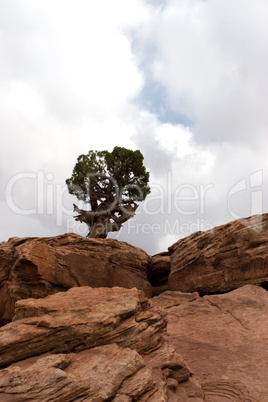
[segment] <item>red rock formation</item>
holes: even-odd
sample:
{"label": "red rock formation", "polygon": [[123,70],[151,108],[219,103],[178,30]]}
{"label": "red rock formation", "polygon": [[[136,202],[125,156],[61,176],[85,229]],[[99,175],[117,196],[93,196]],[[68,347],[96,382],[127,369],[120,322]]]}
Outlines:
{"label": "red rock formation", "polygon": [[108,287],[118,286],[143,290],[147,297],[159,294],[167,289],[188,292],[197,291],[202,294],[225,292],[247,284],[268,284],[268,213],[264,215],[238,220],[205,232],[198,232],[180,240],[169,248],[169,252],[164,252],[151,257],[142,250],[126,243],[111,239],[87,239],[74,234],[70,234],[47,238],[14,238],[0,245],[0,326],[11,321],[14,314],[14,303],[18,300],[31,297],[38,298],[79,286]]}
{"label": "red rock formation", "polygon": [[259,286],[247,285],[238,289],[226,294],[206,296],[202,298],[197,293],[187,294],[176,291],[168,291],[152,299],[154,305],[166,309],[168,322],[167,328],[168,338],[175,350],[179,352],[194,373],[195,377],[201,385],[204,392],[206,401],[215,402],[228,400],[235,401],[266,402],[268,393],[267,375],[268,371],[268,354],[267,350],[268,334],[268,292]]}
{"label": "red rock formation", "polygon": [[263,284],[268,283],[268,214],[238,220],[215,228],[204,232],[198,232],[180,240],[168,249],[171,253],[171,270],[168,281],[168,288],[171,290],[179,290],[183,292],[190,292],[197,291],[202,294],[225,292],[237,288],[246,284]]}
{"label": "red rock formation", "polygon": [[[0,401],[19,401],[23,400],[36,401],[100,401],[111,400],[119,402],[135,400],[152,402],[188,400],[194,394],[198,398],[190,400],[196,402],[203,400],[203,392],[199,384],[191,378],[191,372],[182,358],[165,340],[165,332],[166,320],[164,311],[145,298],[143,292],[136,289],[75,287],[64,293],[60,292],[42,299],[30,299],[17,301],[14,322],[8,324],[0,329],[0,366],[6,367],[0,370]],[[185,399],[178,399],[178,395],[183,395]]]}
{"label": "red rock formation", "polygon": [[226,294],[206,296],[202,298],[196,293],[188,294],[177,291],[167,291],[149,301],[138,289],[77,287],[42,299],[31,299],[21,300],[16,303],[14,321],[0,328],[0,402],[39,401],[112,400],[116,402],[127,402],[133,400],[144,402],[201,402],[207,401],[212,402],[230,400],[244,402],[266,402],[268,391],[267,379],[268,367],[267,345],[268,337],[268,292],[261,287],[248,285]]}
{"label": "red rock formation", "polygon": [[[12,239],[0,246],[0,313],[3,325],[13,317],[13,321],[0,329],[0,402],[34,401],[101,401],[128,402],[132,401],[151,402],[217,402],[229,400],[245,402],[266,402],[268,393],[267,379],[268,367],[267,343],[268,339],[268,294],[265,289],[244,283],[268,284],[268,214],[240,220],[203,233],[199,232],[179,241],[166,253],[161,253],[151,258],[142,250],[115,240],[87,239],[72,234],[48,238]],[[153,290],[147,279],[147,272],[156,294],[166,289],[171,259],[171,271],[168,281],[169,288],[204,293],[222,292],[238,287],[240,288],[229,293],[200,297],[198,293],[183,293],[169,290],[149,301],[140,290],[127,288],[135,287],[145,291],[149,297]]]}
{"label": "red rock formation", "polygon": [[161,341],[166,323],[164,313],[161,309],[154,308],[144,296],[143,292],[136,289],[129,290],[122,288],[103,288],[77,287],[64,292],[60,292],[42,299],[28,299],[17,301],[14,321],[0,329],[0,367],[34,355],[48,352],[59,353],[82,350],[114,342],[121,346],[130,347],[140,352],[155,348]]}
{"label": "red rock formation", "polygon": [[65,291],[72,287],[86,286],[97,287],[108,287],[119,286],[127,288],[135,287],[143,291],[149,298],[152,294],[152,289],[147,279],[147,268],[150,258],[143,250],[123,242],[111,239],[88,239],[75,234],[68,234],[49,238],[14,238],[0,246],[0,325],[8,322],[12,319],[14,312],[14,303],[20,299],[45,297],[60,291]]}
{"label": "red rock formation", "polygon": [[146,368],[145,363],[141,356],[133,350],[121,348],[114,344],[95,348],[78,353],[60,354],[52,354],[45,356],[40,356],[20,362],[4,370],[0,370],[0,393],[1,401],[11,401],[15,402],[28,401],[76,401],[80,400],[87,401],[105,401],[115,396],[120,400],[130,400],[131,397],[138,398],[149,390],[153,390],[155,385],[151,372]]}

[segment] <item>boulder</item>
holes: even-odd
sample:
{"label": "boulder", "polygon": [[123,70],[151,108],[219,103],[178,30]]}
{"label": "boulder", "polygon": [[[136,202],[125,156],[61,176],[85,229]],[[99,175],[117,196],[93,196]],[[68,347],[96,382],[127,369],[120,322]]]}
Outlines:
{"label": "boulder", "polygon": [[0,400],[4,402],[25,400],[30,401],[99,401],[130,402],[134,400],[144,402],[186,401],[197,402],[203,401],[203,392],[199,383],[194,379],[190,370],[182,358],[166,340],[166,315],[162,308],[153,305],[138,289],[74,287],[65,292],[60,292],[42,299],[25,299],[16,302],[14,321],[0,328]]}
{"label": "boulder", "polygon": [[194,374],[195,378],[201,386],[205,396],[205,400],[211,402],[232,400],[239,401],[266,402],[268,393],[267,375],[268,371],[268,354],[267,350],[268,334],[268,292],[260,286],[247,285],[226,294],[212,295],[201,297],[196,293],[187,294],[176,291],[167,291],[152,299],[154,305],[166,309],[168,322],[167,327],[168,338],[174,348],[184,359]]}
{"label": "boulder", "polygon": [[61,291],[65,291],[72,287],[88,286],[93,287],[109,287],[118,286],[126,288],[131,288],[135,287],[143,291],[148,297],[152,296],[152,289],[147,278],[147,269],[150,259],[146,252],[129,244],[112,239],[88,239],[75,234],[67,234],[54,237],[44,238],[13,238],[0,246],[0,325],[11,321],[14,314],[14,304],[17,300],[29,298],[40,298]]}
{"label": "boulder", "polygon": [[201,294],[207,294],[225,292],[235,289],[246,284],[268,284],[268,214],[264,214],[248,218],[241,219],[215,228],[204,232],[197,232],[177,242],[169,248],[171,255],[171,271],[168,280],[168,289],[173,290],[178,290],[184,292],[192,292],[197,291]]}

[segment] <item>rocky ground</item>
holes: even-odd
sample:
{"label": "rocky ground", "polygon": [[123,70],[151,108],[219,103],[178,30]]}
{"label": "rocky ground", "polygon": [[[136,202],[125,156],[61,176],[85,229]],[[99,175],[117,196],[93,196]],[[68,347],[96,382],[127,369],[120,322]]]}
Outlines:
{"label": "rocky ground", "polygon": [[159,402],[163,401],[216,402],[233,401],[266,402],[268,393],[267,377],[268,373],[268,320],[267,316],[268,300],[268,214],[256,217],[235,221],[206,232],[199,232],[177,242],[167,251],[151,257],[142,250],[125,243],[110,239],[87,239],[71,234],[47,238],[14,238],[0,245],[0,389],[0,401],[110,401],[121,402],[140,401]]}

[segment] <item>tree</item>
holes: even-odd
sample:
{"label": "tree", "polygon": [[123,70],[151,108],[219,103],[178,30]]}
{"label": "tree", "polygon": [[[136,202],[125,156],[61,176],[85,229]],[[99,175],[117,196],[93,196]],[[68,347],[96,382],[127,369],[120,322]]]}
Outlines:
{"label": "tree", "polygon": [[74,195],[81,201],[90,204],[91,210],[86,210],[80,209],[74,204],[74,211],[78,213],[75,219],[88,225],[89,231],[87,237],[100,238],[106,238],[109,232],[118,231],[126,221],[133,217],[138,206],[137,202],[144,200],[151,190],[148,185],[149,179],[149,174],[143,164],[143,156],[139,150],[134,151],[121,147],[115,147],[112,152],[104,151],[89,151],[87,155],[82,154],[78,158],[71,177],[66,182],[70,194]]}

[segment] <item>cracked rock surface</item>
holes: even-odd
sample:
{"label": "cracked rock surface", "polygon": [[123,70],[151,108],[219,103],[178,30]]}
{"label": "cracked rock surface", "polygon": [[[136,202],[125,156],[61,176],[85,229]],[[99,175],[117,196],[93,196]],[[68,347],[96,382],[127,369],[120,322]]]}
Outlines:
{"label": "cracked rock surface", "polygon": [[268,283],[268,214],[263,214],[237,220],[214,228],[203,232],[197,232],[180,240],[170,247],[169,251],[171,255],[171,270],[168,279],[168,290],[178,290],[184,292],[192,292],[197,291],[201,294],[209,294],[226,292],[248,284],[252,284],[259,285]]}
{"label": "cracked rock surface", "polygon": [[13,238],[0,245],[0,325],[10,322],[14,315],[14,305],[17,300],[29,298],[39,298],[67,290],[73,287],[87,286],[94,287],[111,287],[118,286],[126,288],[131,288],[135,287],[143,291],[147,297],[152,297],[152,288],[147,278],[147,269],[150,259],[149,255],[141,249],[113,239],[88,239],[73,233],[45,238]]}
{"label": "cracked rock surface", "polygon": [[202,297],[195,293],[182,293],[178,291],[167,291],[149,301],[138,289],[77,287],[42,299],[27,299],[16,302],[14,321],[0,328],[0,400],[4,402],[34,401],[69,402],[75,401],[154,402],[266,402],[268,391],[267,377],[268,367],[267,345],[268,341],[268,321],[267,317],[268,291],[255,285],[248,285],[229,293]]}
{"label": "cracked rock surface", "polygon": [[79,351],[106,344],[115,343],[124,347],[129,347],[139,352],[145,352],[160,345],[163,339],[163,331],[166,325],[165,313],[162,309],[152,305],[142,292],[135,289],[130,290],[122,288],[99,288],[82,287],[69,289],[66,293],[60,292],[43,299],[29,299],[21,300],[16,303],[15,317],[13,321],[0,329],[0,367],[16,361],[47,352],[59,353]]}
{"label": "cracked rock surface", "polygon": [[24,401],[53,401],[57,402],[68,401],[104,401],[116,395],[127,398],[138,397],[154,387],[154,380],[151,372],[147,369],[141,356],[135,351],[112,344],[77,353],[65,354],[53,354],[46,356],[42,356],[24,361],[0,371],[0,397],[2,402],[9,401],[19,402]]}
{"label": "cracked rock surface", "polygon": [[60,292],[42,299],[29,299],[21,300],[16,303],[14,321],[0,328],[0,402],[40,401],[63,402],[81,401],[100,402],[104,401],[125,402],[137,401],[146,402],[186,401],[197,402],[203,401],[203,390],[186,363],[168,342],[166,338],[166,313],[162,308],[153,305],[151,301],[145,297],[143,292],[136,289],[75,287],[65,292]]}
{"label": "cracked rock surface", "polygon": [[46,238],[15,238],[0,244],[0,402],[36,401],[147,402],[267,402],[268,388],[268,291],[268,213],[229,223],[206,232],[199,232],[178,241],[165,252],[150,257],[143,250],[112,239],[86,239],[74,234],[70,234]]}
{"label": "cracked rock surface", "polygon": [[152,299],[154,304],[160,306],[166,310],[168,319],[167,332],[172,345],[183,357],[201,385],[205,395],[205,400],[211,402],[231,401],[252,402],[267,402],[268,388],[267,378],[268,368],[268,292],[263,288],[252,285],[247,285],[229,293],[199,297],[198,293],[187,294],[176,291],[168,291]]}

